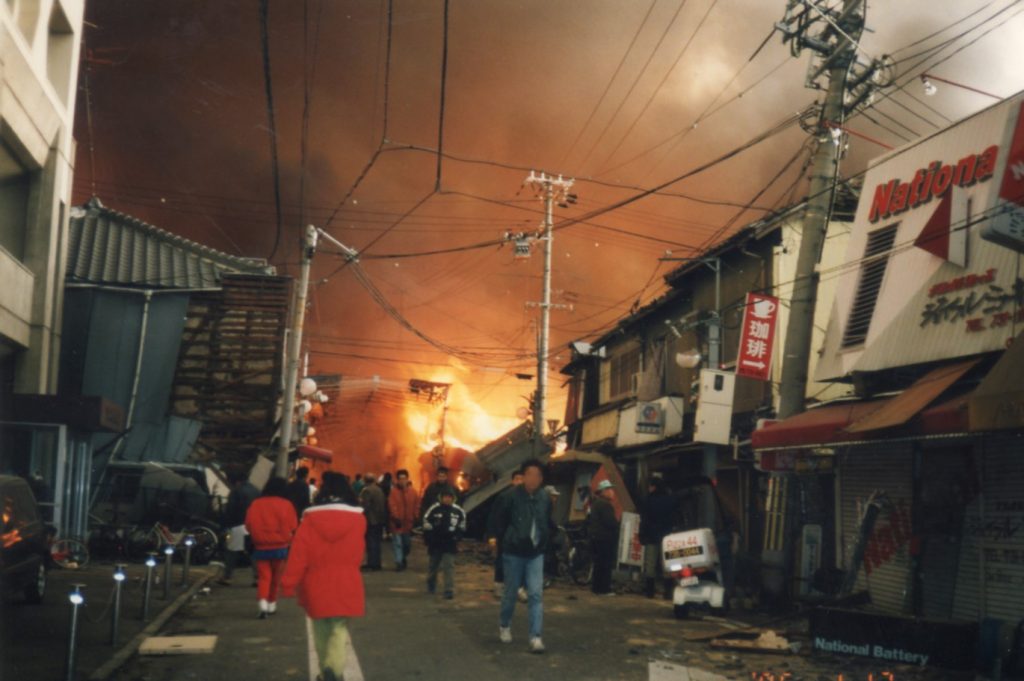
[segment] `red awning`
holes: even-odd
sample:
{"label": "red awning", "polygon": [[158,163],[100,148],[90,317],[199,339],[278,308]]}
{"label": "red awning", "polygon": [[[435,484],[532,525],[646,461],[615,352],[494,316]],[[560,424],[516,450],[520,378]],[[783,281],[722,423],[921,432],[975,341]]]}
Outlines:
{"label": "red awning", "polygon": [[970,394],[945,400],[919,413],[903,427],[881,433],[852,432],[848,429],[850,425],[884,408],[896,398],[888,398],[866,401],[852,401],[829,405],[810,410],[781,421],[770,422],[753,433],[751,439],[752,448],[756,451],[817,447],[848,443],[890,439],[900,437],[943,435],[967,432],[967,406]]}
{"label": "red awning", "polygon": [[333,451],[317,447],[306,445],[300,445],[295,449],[300,457],[312,459],[330,463],[333,458]]}

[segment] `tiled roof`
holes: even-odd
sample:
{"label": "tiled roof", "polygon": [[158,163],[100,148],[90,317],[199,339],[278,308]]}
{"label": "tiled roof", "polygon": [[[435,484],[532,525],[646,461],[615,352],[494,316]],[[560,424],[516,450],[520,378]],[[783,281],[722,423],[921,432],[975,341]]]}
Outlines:
{"label": "tiled roof", "polygon": [[69,282],[111,284],[152,288],[219,288],[221,273],[274,274],[274,268],[262,259],[233,256],[178,236],[132,217],[105,207],[95,196],[86,205],[72,209],[69,227],[68,259],[66,275]]}

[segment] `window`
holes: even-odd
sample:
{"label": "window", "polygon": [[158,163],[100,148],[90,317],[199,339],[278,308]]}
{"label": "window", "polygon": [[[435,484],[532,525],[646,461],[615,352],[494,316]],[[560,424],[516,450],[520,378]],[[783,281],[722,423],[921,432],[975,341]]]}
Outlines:
{"label": "window", "polygon": [[27,224],[27,212],[32,176],[4,144],[0,143],[0,247],[20,261],[24,258]]}
{"label": "window", "polygon": [[641,369],[641,349],[637,347],[612,357],[610,361],[610,388],[609,395],[612,399],[631,394],[635,391],[634,376],[638,374]]}
{"label": "window", "polygon": [[846,348],[859,345],[865,342],[889,261],[889,253],[894,245],[898,224],[885,227],[870,233],[868,236],[857,289],[843,338],[842,347]]}
{"label": "window", "polygon": [[47,51],[47,69],[48,77],[60,101],[66,105],[69,99],[72,71],[72,58],[75,42],[74,31],[68,19],[58,3],[54,3],[49,21]]}

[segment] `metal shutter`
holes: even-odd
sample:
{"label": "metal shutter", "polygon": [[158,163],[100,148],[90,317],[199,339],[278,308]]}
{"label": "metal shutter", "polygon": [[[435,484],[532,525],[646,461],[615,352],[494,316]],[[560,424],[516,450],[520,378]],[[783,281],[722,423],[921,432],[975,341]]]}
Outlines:
{"label": "metal shutter", "polygon": [[[885,490],[893,506],[909,521],[912,497],[912,455],[909,446],[879,444],[870,447],[852,447],[841,454],[840,469],[840,508],[842,535],[840,542],[844,568],[851,570],[850,559],[857,536],[864,505],[875,490]],[[865,565],[858,566],[857,590],[867,590],[871,596],[873,608],[890,613],[903,613],[909,610],[908,592],[910,580],[909,539],[899,520],[892,518],[889,512],[884,510],[879,515],[865,558]],[[870,575],[867,567],[870,562]]]}
{"label": "metal shutter", "polygon": [[[968,506],[958,578],[954,616],[959,619],[977,619],[984,616],[1000,618],[1014,623],[1024,619],[1024,460],[1023,441],[1020,436],[1002,435],[978,442],[977,449],[983,466],[981,495]],[[985,595],[983,610],[979,594],[983,587]]]}

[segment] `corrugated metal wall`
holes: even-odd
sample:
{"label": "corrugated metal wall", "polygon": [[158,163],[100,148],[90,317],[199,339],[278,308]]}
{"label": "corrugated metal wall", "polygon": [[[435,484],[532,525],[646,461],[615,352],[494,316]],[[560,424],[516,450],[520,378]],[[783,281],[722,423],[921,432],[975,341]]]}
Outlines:
{"label": "corrugated metal wall", "polygon": [[909,610],[910,561],[909,552],[910,517],[912,496],[912,454],[909,446],[878,444],[869,449],[861,447],[849,449],[841,455],[840,476],[840,507],[842,532],[841,543],[844,567],[849,568],[850,559],[857,537],[864,506],[875,490],[885,491],[891,503],[891,508],[880,513],[866,551],[864,565],[860,566],[856,589],[869,591],[874,608],[891,613],[903,613]]}
{"label": "corrugated metal wall", "polygon": [[926,447],[921,453],[920,490],[915,515],[919,524],[918,534],[921,542],[920,569],[921,607],[923,616],[944,619],[953,617],[959,563],[963,549],[962,535],[965,524],[965,502],[976,495],[977,486],[973,447],[968,443],[957,446],[936,448]]}

